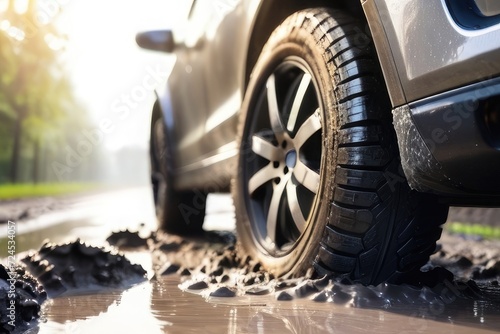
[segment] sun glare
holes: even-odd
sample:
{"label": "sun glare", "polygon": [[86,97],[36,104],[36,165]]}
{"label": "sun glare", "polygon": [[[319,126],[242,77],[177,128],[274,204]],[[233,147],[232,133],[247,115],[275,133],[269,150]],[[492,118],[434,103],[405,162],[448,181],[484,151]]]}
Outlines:
{"label": "sun glare", "polygon": [[[176,24],[186,16],[186,4],[180,5],[172,0],[135,0],[131,1],[109,0],[104,1],[94,0],[71,0],[65,5],[56,21],[59,31],[67,36],[67,43],[65,47],[65,61],[73,81],[76,93],[85,104],[97,124],[102,120],[117,116],[113,112],[113,104],[130,94],[144,79],[150,68],[170,67],[169,55],[139,49],[135,42],[136,32],[152,29],[164,29]],[[115,122],[115,130],[106,139],[106,147],[116,148],[124,145],[145,142],[140,133],[147,133],[147,129],[141,130],[140,127],[147,118],[154,92],[150,91],[129,113],[128,117]],[[50,47],[60,47],[57,43]]]}
{"label": "sun glare", "polygon": [[14,9],[17,14],[23,14],[27,12],[28,6],[29,1],[27,0],[16,0],[14,3]]}

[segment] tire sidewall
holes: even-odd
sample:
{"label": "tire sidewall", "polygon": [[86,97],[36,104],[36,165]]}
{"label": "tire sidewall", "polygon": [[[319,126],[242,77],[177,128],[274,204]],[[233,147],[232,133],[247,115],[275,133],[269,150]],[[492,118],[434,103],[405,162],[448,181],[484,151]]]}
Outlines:
{"label": "tire sidewall", "polygon": [[[304,29],[292,27],[290,34],[282,34],[283,29],[278,29],[270,38],[259,58],[252,74],[243,103],[238,128],[240,154],[238,158],[238,172],[233,184],[233,196],[236,212],[238,237],[244,252],[260,262],[269,270],[278,276],[289,276],[302,275],[309,269],[318,251],[323,232],[328,220],[330,205],[334,189],[334,170],[336,158],[336,144],[334,140],[337,123],[335,109],[334,78],[324,57],[324,46],[318,42],[312,34]],[[320,104],[322,129],[322,153],[320,169],[320,184],[308,219],[306,228],[295,244],[292,250],[282,257],[274,257],[256,240],[247,210],[243,170],[245,162],[242,152],[245,148],[243,139],[247,134],[248,121],[252,118],[253,107],[261,90],[267,79],[281,63],[290,57],[298,57],[311,75]]]}

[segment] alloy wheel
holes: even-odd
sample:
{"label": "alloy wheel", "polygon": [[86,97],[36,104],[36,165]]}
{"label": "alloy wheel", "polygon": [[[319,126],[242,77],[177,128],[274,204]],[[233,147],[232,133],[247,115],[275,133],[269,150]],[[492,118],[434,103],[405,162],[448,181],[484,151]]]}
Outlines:
{"label": "alloy wheel", "polygon": [[286,58],[262,83],[255,102],[254,113],[246,129],[243,146],[247,148],[241,156],[243,169],[242,175],[248,212],[256,240],[270,255],[277,256],[287,254],[294,246],[306,228],[316,199],[320,182],[320,168],[322,157],[322,135],[321,108],[318,91],[306,64],[300,58]]}

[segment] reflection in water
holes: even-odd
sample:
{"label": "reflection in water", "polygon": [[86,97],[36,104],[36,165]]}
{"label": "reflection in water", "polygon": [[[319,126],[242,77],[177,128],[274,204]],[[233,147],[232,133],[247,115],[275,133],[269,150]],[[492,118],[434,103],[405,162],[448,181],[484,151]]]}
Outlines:
{"label": "reflection in water", "polygon": [[39,333],[180,333],[314,333],[371,333],[440,332],[468,333],[472,331],[484,333],[495,332],[500,329],[500,308],[498,303],[463,299],[439,306],[428,304],[413,304],[377,309],[353,308],[327,303],[316,303],[304,298],[286,302],[276,301],[273,295],[230,298],[215,298],[205,302],[201,296],[184,292],[178,288],[179,276],[168,276],[135,287],[122,293],[112,292],[95,296],[78,296],[56,299],[45,306],[45,315],[47,322],[40,325]]}
{"label": "reflection in water", "polygon": [[75,296],[55,299],[45,305],[44,312],[47,322],[40,325],[38,333],[74,333],[162,333],[171,323],[159,320],[152,311],[150,301],[152,290],[152,284],[144,283],[122,293],[118,292],[111,292],[97,295]]}
{"label": "reflection in water", "polygon": [[112,292],[100,295],[86,295],[66,297],[61,297],[51,301],[45,306],[45,310],[50,309],[52,321],[63,324],[80,320],[84,320],[99,316],[101,314],[106,313],[111,305],[117,305],[116,301],[121,297],[119,292],[114,293]]}

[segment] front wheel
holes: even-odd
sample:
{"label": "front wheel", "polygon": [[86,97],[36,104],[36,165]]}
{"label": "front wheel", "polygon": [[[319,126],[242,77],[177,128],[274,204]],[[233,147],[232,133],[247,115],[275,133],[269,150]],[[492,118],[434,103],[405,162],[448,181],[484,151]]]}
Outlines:
{"label": "front wheel", "polygon": [[420,268],[431,254],[440,235],[440,226],[446,219],[448,207],[439,205],[433,197],[411,191],[402,173],[387,93],[369,40],[351,17],[330,9],[312,9],[295,13],[276,29],[269,39],[253,71],[240,115],[238,172],[233,189],[238,231],[241,248],[278,276],[302,275],[313,265],[319,274],[335,273],[364,284],[377,284],[384,281],[398,282],[407,274]]}

